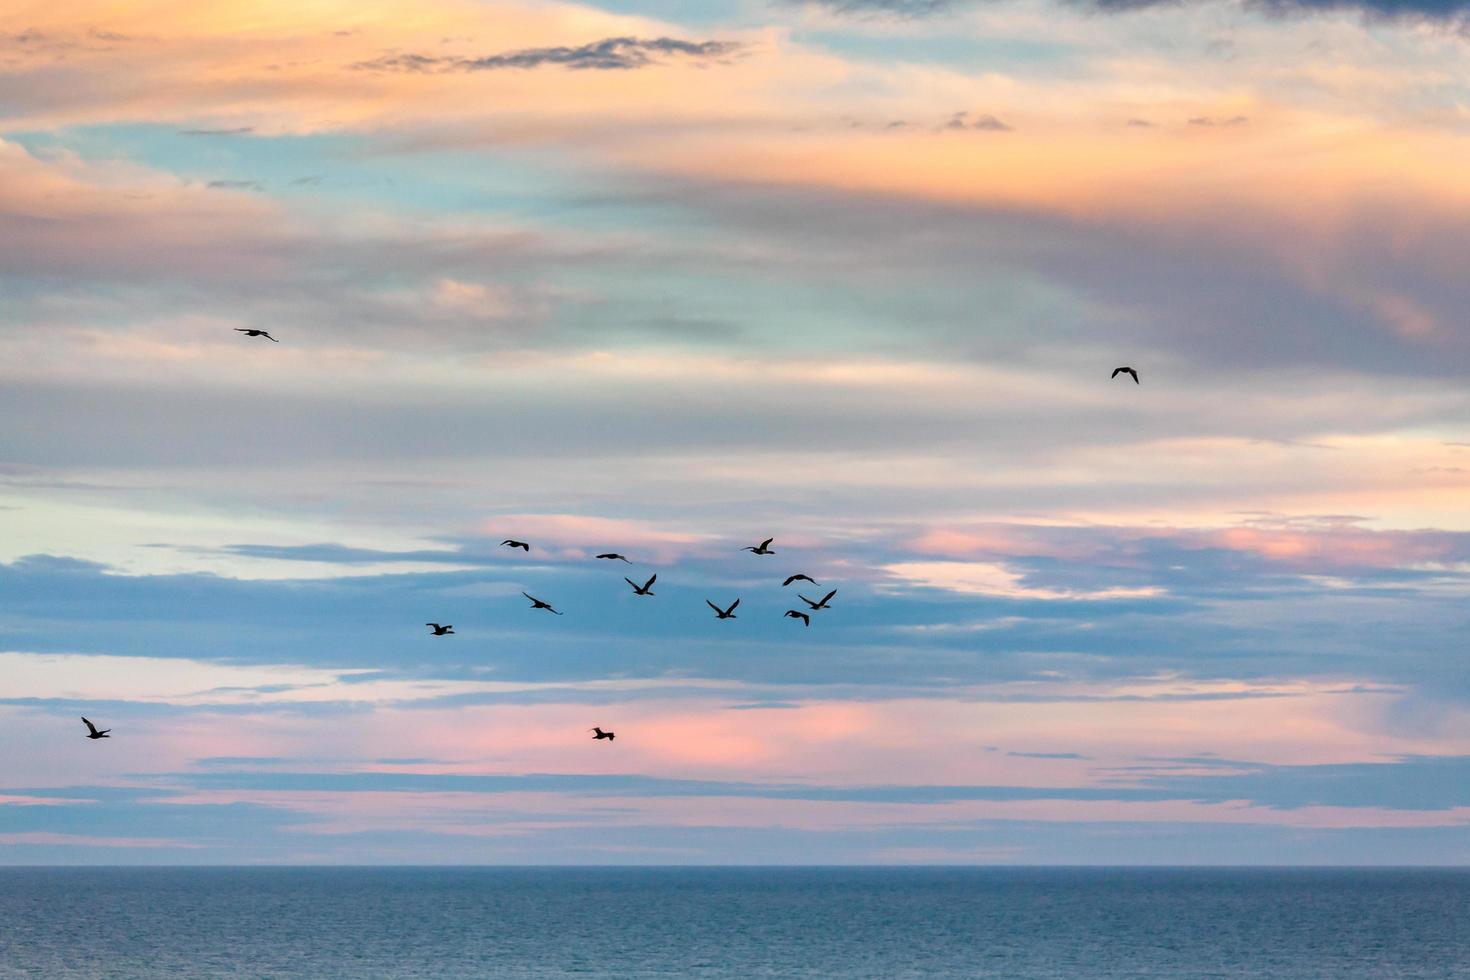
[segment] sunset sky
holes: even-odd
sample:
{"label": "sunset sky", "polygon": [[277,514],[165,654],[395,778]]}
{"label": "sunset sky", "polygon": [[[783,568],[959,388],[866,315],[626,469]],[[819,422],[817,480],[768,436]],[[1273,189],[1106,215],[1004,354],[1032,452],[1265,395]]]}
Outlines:
{"label": "sunset sky", "polygon": [[[930,0],[493,0],[18,0],[0,9],[0,863],[583,863],[1470,864],[1470,73],[1470,2]],[[808,629],[781,614],[836,587]],[[637,598],[622,580],[658,573],[655,598]],[[705,604],[739,599],[738,619],[718,622]],[[565,616],[530,611],[521,590],[550,600]],[[88,742],[80,714],[114,734]],[[774,535],[774,557],[739,550]]]}

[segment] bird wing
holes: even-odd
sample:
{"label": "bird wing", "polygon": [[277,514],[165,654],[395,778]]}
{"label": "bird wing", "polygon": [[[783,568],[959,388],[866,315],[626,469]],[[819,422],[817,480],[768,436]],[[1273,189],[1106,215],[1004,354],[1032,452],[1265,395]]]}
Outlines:
{"label": "bird wing", "polygon": [[630,579],[628,579],[625,575],[624,579],[636,592],[640,587]]}
{"label": "bird wing", "polygon": [[1139,378],[1137,372],[1131,369],[1128,372],[1132,377],[1136,384],[1139,383]]}
{"label": "bird wing", "polygon": [[819,605],[810,599],[799,593],[798,597],[803,601],[814,608]]}
{"label": "bird wing", "polygon": [[232,328],[237,332],[251,332],[246,328]]}
{"label": "bird wing", "polygon": [[821,604],[825,605],[828,602],[838,593],[835,589],[831,591],[822,599]]}
{"label": "bird wing", "polygon": [[707,599],[706,602],[710,608],[718,613],[722,613],[723,611],[711,601]]}
{"label": "bird wing", "polygon": [[94,724],[84,717],[80,718],[88,728],[90,733],[95,734],[98,732]]}
{"label": "bird wing", "polygon": [[534,603],[541,601],[534,597],[529,594],[522,591],[522,595],[529,599]]}
{"label": "bird wing", "polygon": [[768,538],[760,544],[760,548],[764,549],[769,547],[769,545],[773,542],[774,538]]}
{"label": "bird wing", "polygon": [[657,578],[657,574],[652,575],[643,587],[645,590],[651,587],[652,584],[654,584]]}
{"label": "bird wing", "polygon": [[1121,367],[1114,369],[1111,374],[1109,378],[1115,378],[1118,374],[1123,372],[1125,369]]}
{"label": "bird wing", "polygon": [[739,605],[741,600],[738,597],[733,604],[729,608],[726,612],[729,613],[733,612]]}

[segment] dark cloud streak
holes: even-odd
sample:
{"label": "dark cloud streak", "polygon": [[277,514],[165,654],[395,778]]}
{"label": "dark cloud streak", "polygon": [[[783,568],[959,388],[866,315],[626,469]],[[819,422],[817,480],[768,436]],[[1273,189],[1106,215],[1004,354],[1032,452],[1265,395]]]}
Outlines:
{"label": "dark cloud streak", "polygon": [[560,46],[524,49],[475,58],[424,55],[412,53],[387,55],[351,66],[356,70],[431,73],[484,71],[510,69],[531,69],[550,65],[575,70],[632,70],[661,64],[664,57],[682,57],[704,63],[737,52],[742,46],[735,42],[713,40],[696,42],[664,37],[645,39],[625,36],[608,38],[578,46]]}

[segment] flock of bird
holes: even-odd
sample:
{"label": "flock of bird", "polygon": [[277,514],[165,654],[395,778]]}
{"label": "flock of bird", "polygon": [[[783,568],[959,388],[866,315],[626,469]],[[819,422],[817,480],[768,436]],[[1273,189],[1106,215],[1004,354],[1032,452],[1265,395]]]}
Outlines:
{"label": "flock of bird", "polygon": [[[838,592],[834,588],[819,600],[813,600],[798,592],[797,597],[807,606],[807,610],[788,609],[782,617],[798,620],[806,627],[811,626],[811,614],[832,608],[830,604]],[[738,618],[734,612],[740,606],[741,598],[737,598],[724,609],[708,598],[706,603],[720,621]],[[658,579],[654,573],[641,585],[624,575],[624,580],[638,597],[653,597],[652,587]],[[777,554],[771,547],[775,538],[769,537],[759,544],[740,549],[761,557]],[[543,610],[559,616],[563,614],[547,602],[523,591],[522,595],[531,602],[531,610]],[[109,738],[111,729],[98,729],[88,718],[82,717],[89,733],[85,737],[93,740]],[[233,328],[247,337],[265,339],[275,343],[280,342],[265,330],[252,328]],[[816,587],[821,587],[814,579],[802,572],[785,577],[781,587],[786,588],[797,582],[807,582]],[[452,624],[425,623],[435,637],[456,635]],[[501,542],[502,547],[530,553],[532,547],[528,542],[508,538]],[[1137,371],[1128,365],[1114,368],[1110,378],[1115,379],[1121,374],[1129,375],[1136,384],[1140,383]],[[614,741],[616,733],[595,727],[587,730],[593,733],[593,740]],[[631,563],[630,559],[621,553],[606,552],[595,555],[596,559]]]}

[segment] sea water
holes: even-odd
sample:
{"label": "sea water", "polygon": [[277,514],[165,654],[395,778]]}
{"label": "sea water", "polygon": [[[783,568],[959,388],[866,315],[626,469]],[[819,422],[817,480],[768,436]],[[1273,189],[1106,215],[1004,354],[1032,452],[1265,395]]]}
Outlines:
{"label": "sea water", "polygon": [[1261,978],[1268,980],[1470,978],[1470,872],[1447,870],[784,868],[155,868],[0,868],[0,976],[60,978],[340,978],[758,977],[984,978],[1075,980],[1126,978]]}

